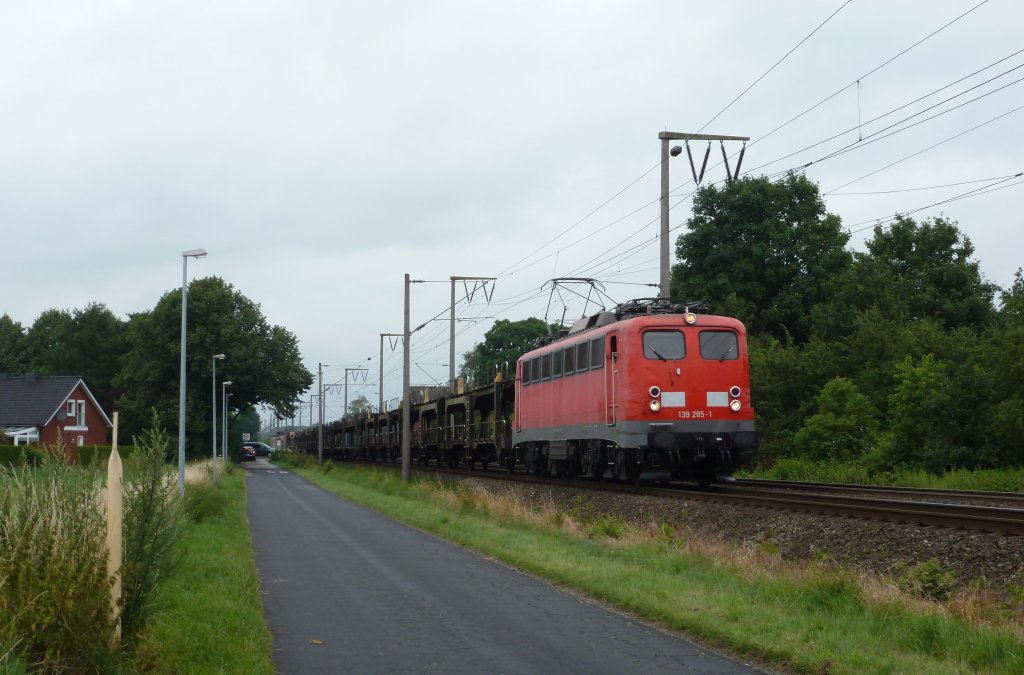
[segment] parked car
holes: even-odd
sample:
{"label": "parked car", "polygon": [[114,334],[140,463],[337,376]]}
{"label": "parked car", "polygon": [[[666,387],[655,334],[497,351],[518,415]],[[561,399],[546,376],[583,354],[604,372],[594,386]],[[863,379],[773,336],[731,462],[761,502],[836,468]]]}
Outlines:
{"label": "parked car", "polygon": [[241,453],[241,461],[255,461],[256,457],[256,453],[255,449],[252,445],[246,444],[242,446]]}
{"label": "parked car", "polygon": [[259,442],[248,442],[243,444],[243,448],[250,447],[255,451],[255,455],[258,456],[270,457],[273,452],[273,448],[265,443]]}

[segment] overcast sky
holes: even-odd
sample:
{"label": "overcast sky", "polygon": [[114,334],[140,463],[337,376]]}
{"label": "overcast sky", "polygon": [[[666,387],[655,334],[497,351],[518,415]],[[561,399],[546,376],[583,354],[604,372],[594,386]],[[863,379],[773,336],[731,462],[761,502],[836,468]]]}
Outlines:
{"label": "overcast sky", "polygon": [[[4,262],[0,311],[27,326],[46,308],[77,308],[100,301],[121,317],[152,308],[162,294],[181,285],[182,250],[204,247],[210,256],[189,262],[189,278],[219,275],[259,305],[269,321],[295,333],[308,368],[327,362],[326,382],[343,382],[346,367],[368,366],[369,381],[350,384],[350,398],[361,393],[376,402],[380,333],[402,330],[403,273],[439,282],[412,286],[412,325],[428,324],[413,336],[413,384],[447,380],[448,325],[428,320],[447,313],[450,275],[499,276],[490,306],[479,294],[456,308],[460,319],[561,317],[562,306],[540,287],[555,276],[596,276],[616,301],[657,294],[658,263],[659,130],[751,136],[741,170],[761,174],[799,167],[863,138],[852,150],[806,168],[860,249],[873,222],[975,191],[1003,188],[923,209],[911,217],[949,216],[971,240],[985,278],[1006,287],[1021,264],[1021,178],[1005,179],[1024,170],[1021,128],[1024,117],[1024,5],[1014,0],[990,0],[891,61],[980,2],[861,0],[686,2],[681,0],[600,2],[342,2],[328,0],[2,1],[0,10],[0,253]],[[690,213],[693,182],[685,153],[671,162],[674,241]],[[386,343],[384,397],[400,395],[401,353]],[[459,322],[459,355],[480,340],[494,319]],[[717,144],[704,182],[725,177]],[[960,108],[888,137],[880,137],[962,104]],[[341,414],[341,399],[330,399],[328,416]],[[797,121],[772,131],[835,93]],[[780,159],[838,134],[834,140]],[[584,311],[576,302],[567,319]]]}

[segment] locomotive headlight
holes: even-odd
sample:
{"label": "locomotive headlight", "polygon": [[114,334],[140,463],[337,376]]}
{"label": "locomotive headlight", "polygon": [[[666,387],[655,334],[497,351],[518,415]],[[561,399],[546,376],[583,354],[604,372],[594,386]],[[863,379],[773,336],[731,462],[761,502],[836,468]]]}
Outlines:
{"label": "locomotive headlight", "polygon": [[661,391],[659,387],[655,386],[651,386],[649,390],[649,394],[651,398],[655,399],[661,396]]}
{"label": "locomotive headlight", "polygon": [[656,399],[650,401],[649,407],[652,412],[659,412],[662,406],[660,401]]}
{"label": "locomotive headlight", "polygon": [[685,315],[685,320],[688,325],[692,325],[696,323],[697,318],[695,314],[691,312],[687,312]]}
{"label": "locomotive headlight", "polygon": [[741,394],[741,389],[737,386],[732,386],[729,391],[730,396],[733,398],[739,398]]}
{"label": "locomotive headlight", "polygon": [[741,408],[741,402],[738,400],[732,400],[730,403],[730,409],[734,412],[739,412]]}

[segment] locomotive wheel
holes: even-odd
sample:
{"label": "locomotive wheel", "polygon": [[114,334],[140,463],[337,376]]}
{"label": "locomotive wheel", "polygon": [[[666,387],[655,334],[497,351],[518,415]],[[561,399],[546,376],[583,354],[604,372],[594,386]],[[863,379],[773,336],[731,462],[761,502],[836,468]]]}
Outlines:
{"label": "locomotive wheel", "polygon": [[620,449],[616,451],[613,469],[613,477],[618,481],[624,481],[627,476],[626,468],[625,451]]}
{"label": "locomotive wheel", "polygon": [[715,478],[715,467],[713,462],[708,462],[696,467],[695,479],[699,486],[703,489],[709,488]]}

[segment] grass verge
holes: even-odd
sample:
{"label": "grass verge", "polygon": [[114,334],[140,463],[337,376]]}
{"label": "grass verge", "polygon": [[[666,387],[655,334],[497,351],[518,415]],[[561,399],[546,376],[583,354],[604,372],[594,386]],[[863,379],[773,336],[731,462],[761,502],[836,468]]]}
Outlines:
{"label": "grass verge", "polygon": [[771,468],[738,472],[736,478],[749,478],[819,482],[867,484],[902,487],[935,488],[940,489],[1015,492],[1024,491],[1024,468],[980,469],[953,469],[939,475],[919,470],[904,469],[880,472],[873,471],[863,464],[833,461],[817,461],[795,458],[784,458],[776,461]]}
{"label": "grass verge", "polygon": [[326,489],[385,514],[625,610],[653,622],[775,667],[801,672],[856,673],[862,672],[995,673],[1024,673],[1024,647],[1019,626],[991,625],[956,615],[941,604],[908,598],[893,586],[877,583],[873,586],[851,573],[821,565],[790,566],[771,553],[704,548],[669,528],[655,524],[643,531],[601,516],[585,523],[548,505],[525,504],[511,491],[508,499],[497,499],[480,489],[419,478],[406,486],[396,472],[336,466],[330,471],[293,467],[299,474]]}
{"label": "grass verge", "polygon": [[154,616],[141,637],[137,652],[138,669],[145,672],[162,673],[206,673],[273,674],[274,668],[271,658],[271,638],[263,619],[258,580],[246,513],[246,495],[243,471],[228,471],[218,485],[192,485],[186,491],[186,507],[191,521],[176,551],[181,556],[171,575],[161,581],[156,595]]}

